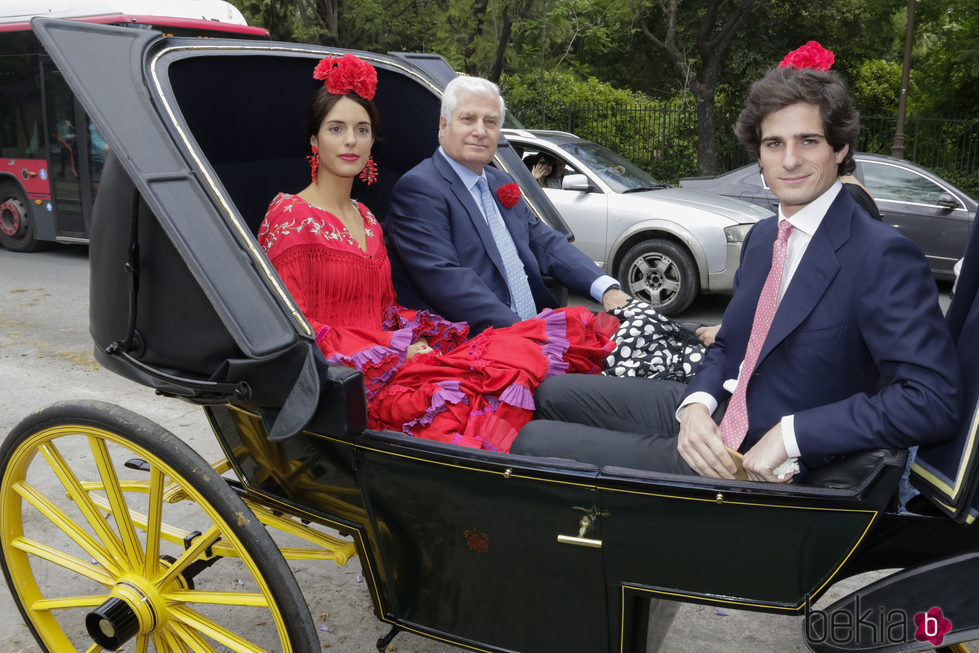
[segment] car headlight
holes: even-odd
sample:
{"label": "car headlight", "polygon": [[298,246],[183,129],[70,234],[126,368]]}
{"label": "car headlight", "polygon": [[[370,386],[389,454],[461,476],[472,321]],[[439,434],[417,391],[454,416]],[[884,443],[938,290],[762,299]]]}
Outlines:
{"label": "car headlight", "polygon": [[742,243],[748,232],[755,224],[739,224],[723,228],[728,243]]}

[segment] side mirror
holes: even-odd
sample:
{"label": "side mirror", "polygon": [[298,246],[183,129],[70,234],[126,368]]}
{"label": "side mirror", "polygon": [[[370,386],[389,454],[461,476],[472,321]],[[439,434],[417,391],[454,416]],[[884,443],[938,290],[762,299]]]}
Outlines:
{"label": "side mirror", "polygon": [[567,174],[562,180],[562,190],[569,190],[587,192],[591,191],[592,187],[588,180],[587,176],[583,174]]}
{"label": "side mirror", "polygon": [[959,203],[954,196],[947,192],[942,192],[938,198],[936,204],[941,207],[947,209],[952,210],[958,207]]}

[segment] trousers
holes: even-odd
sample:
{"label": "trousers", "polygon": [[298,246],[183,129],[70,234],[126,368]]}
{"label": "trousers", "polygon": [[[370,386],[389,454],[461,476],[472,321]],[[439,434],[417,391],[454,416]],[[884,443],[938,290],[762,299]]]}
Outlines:
{"label": "trousers", "polygon": [[536,406],[534,419],[522,428],[512,446],[511,452],[542,457],[566,458],[602,466],[616,466],[657,472],[691,475],[695,473],[677,452],[676,439],[680,428],[674,413],[687,387],[685,384],[667,380],[639,378],[614,378],[597,375],[570,374],[550,377],[539,386],[534,396]]}

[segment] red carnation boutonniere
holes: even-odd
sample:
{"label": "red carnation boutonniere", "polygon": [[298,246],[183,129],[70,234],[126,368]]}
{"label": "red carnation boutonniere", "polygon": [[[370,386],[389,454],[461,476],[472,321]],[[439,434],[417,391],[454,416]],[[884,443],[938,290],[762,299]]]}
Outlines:
{"label": "red carnation boutonniere", "polygon": [[508,183],[498,188],[497,193],[499,199],[503,206],[508,209],[513,208],[519,200],[521,195],[519,187],[516,183]]}
{"label": "red carnation boutonniere", "polygon": [[835,56],[832,51],[827,50],[816,41],[809,41],[803,46],[787,54],[779,65],[779,67],[794,67],[798,69],[811,69],[823,71],[829,71],[835,61]]}

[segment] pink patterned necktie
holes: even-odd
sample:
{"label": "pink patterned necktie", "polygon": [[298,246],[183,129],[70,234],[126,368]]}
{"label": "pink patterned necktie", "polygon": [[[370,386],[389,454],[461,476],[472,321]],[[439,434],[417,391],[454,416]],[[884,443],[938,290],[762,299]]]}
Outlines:
{"label": "pink patterned necktie", "polygon": [[779,224],[777,238],[773,247],[772,265],[759,297],[745,356],[735,391],[732,396],[720,425],[723,443],[733,449],[738,449],[745,437],[748,429],[748,419],[746,403],[746,389],[759,355],[768,333],[776,311],[778,294],[785,261],[787,241],[793,225],[786,220],[782,220]]}

